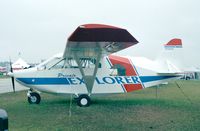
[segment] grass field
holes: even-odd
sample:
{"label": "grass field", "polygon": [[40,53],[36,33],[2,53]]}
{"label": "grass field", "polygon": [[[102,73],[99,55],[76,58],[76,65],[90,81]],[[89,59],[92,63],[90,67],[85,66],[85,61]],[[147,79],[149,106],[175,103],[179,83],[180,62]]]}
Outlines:
{"label": "grass field", "polygon": [[[9,127],[10,131],[47,131],[86,130],[94,131],[111,130],[129,130],[133,131],[137,130],[144,131],[150,130],[167,131],[185,131],[200,130],[200,81],[177,81],[186,95],[184,95],[174,82],[167,85],[162,85],[158,90],[156,98],[156,87],[125,94],[109,95],[101,97],[99,96],[92,97],[93,102],[91,106],[86,108],[78,107],[74,101],[72,101],[71,113],[71,117],[69,116],[70,102],[70,97],[57,96],[45,94],[41,94],[42,100],[39,105],[31,105],[27,103],[26,92],[24,91],[13,93],[0,94],[0,108],[3,108],[7,110],[9,117]],[[191,99],[191,102],[187,99]]]}

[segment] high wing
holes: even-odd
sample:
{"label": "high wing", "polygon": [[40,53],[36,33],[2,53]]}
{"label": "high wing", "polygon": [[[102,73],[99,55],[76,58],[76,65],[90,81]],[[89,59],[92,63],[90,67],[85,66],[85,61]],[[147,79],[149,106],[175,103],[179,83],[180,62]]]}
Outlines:
{"label": "high wing", "polygon": [[[138,41],[125,29],[124,29],[117,27],[107,25],[97,24],[86,24],[78,27],[72,34],[68,39],[65,50],[63,56],[63,57],[67,62],[71,59],[75,60],[77,64],[86,86],[89,94],[91,94],[94,83],[94,81],[96,77],[97,71],[99,67],[101,59],[104,55],[108,55],[112,53],[116,52],[134,45],[138,43]],[[95,68],[94,68],[92,73],[88,74],[87,72],[87,75],[84,69],[83,70],[82,62],[83,58],[85,60],[92,59],[93,63],[95,64]]]}
{"label": "high wing", "polygon": [[91,57],[100,52],[102,54],[108,55],[109,54],[116,52],[134,45],[138,43],[138,41],[125,29],[124,29],[117,27],[107,25],[97,24],[86,24],[78,27],[72,34],[68,39],[64,53],[64,58],[68,58],[73,57],[74,53],[78,51],[80,56],[85,57]]}

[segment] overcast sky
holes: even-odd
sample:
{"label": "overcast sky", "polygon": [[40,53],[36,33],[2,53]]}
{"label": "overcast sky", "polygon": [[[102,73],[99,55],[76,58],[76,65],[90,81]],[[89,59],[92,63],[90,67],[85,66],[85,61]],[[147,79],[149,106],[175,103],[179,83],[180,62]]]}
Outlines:
{"label": "overcast sky", "polygon": [[200,51],[200,7],[199,9],[200,1],[198,0],[0,0],[0,61],[8,60],[10,56],[14,62],[18,57],[18,53],[21,52],[21,57],[28,62],[38,62],[42,59],[45,59],[57,53],[64,51],[65,45],[68,37],[79,25],[89,23],[96,23],[107,24],[125,28],[140,42],[135,46],[125,51],[120,52],[120,54],[135,56],[145,56],[153,59],[159,55],[163,48],[163,44],[167,43],[171,38],[181,38],[183,42],[183,49],[186,55],[185,59],[200,66],[199,60],[200,56],[199,49]]}

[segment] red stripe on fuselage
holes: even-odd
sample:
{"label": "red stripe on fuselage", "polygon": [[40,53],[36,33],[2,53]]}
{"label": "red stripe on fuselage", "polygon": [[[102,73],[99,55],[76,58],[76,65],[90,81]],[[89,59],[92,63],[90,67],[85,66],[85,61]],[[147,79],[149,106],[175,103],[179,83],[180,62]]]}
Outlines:
{"label": "red stripe on fuselage", "polygon": [[124,86],[127,92],[129,92],[142,89],[142,85],[140,84],[124,84]]}
{"label": "red stripe on fuselage", "polygon": [[[110,61],[112,65],[114,65],[118,64],[124,67],[126,71],[126,76],[138,76],[136,71],[128,58],[121,57],[119,56],[110,55],[108,56]],[[124,84],[124,86],[127,92],[132,92],[130,91],[138,90],[143,88],[142,85],[143,84]]]}
{"label": "red stripe on fuselage", "polygon": [[112,65],[114,65],[118,64],[123,66],[126,70],[126,76],[136,76],[137,74],[131,64],[129,60],[126,58],[118,56],[110,55],[109,58],[110,62],[111,60]]}

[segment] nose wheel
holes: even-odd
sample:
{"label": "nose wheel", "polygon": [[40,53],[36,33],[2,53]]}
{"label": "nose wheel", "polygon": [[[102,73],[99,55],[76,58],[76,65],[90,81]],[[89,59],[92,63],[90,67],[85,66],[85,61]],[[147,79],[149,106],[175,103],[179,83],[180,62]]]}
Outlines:
{"label": "nose wheel", "polygon": [[81,107],[87,107],[91,104],[91,100],[89,96],[85,94],[80,95],[76,100],[77,100],[77,105]]}
{"label": "nose wheel", "polygon": [[28,102],[31,104],[39,104],[41,100],[41,98],[39,94],[35,92],[32,92],[27,94],[28,96]]}

